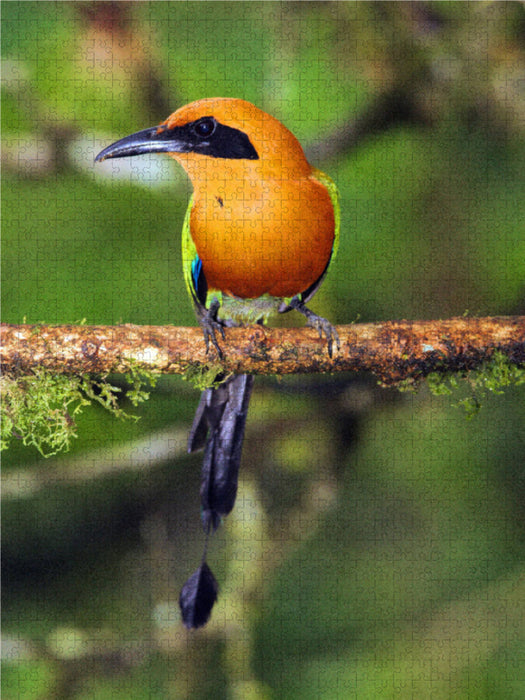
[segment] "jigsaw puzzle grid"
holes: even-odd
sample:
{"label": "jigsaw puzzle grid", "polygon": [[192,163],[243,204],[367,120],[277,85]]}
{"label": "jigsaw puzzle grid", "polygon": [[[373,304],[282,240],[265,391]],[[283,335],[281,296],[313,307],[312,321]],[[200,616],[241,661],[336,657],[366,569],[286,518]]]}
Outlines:
{"label": "jigsaw puzzle grid", "polygon": [[[15,439],[3,458],[3,692],[6,698],[395,697],[520,698],[525,687],[523,504],[524,406],[522,386],[481,397],[481,411],[468,421],[457,402],[473,393],[467,382],[449,395],[432,395],[426,386],[413,394],[379,386],[373,377],[337,374],[255,379],[243,447],[236,503],[208,544],[207,559],[220,588],[210,621],[201,630],[185,630],[177,603],[181,587],[200,562],[204,540],[199,495],[203,452],[187,455],[187,440],[200,393],[179,377],[162,377],[140,408],[123,407],[141,420],[118,421],[95,406],[76,418],[78,436],[70,452],[45,459]],[[3,322],[196,325],[183,274],[181,232],[192,186],[180,165],[161,152],[93,164],[98,152],[124,136],[158,125],[179,107],[205,97],[243,98],[278,119],[297,136],[310,163],[332,177],[342,194],[340,247],[321,288],[308,305],[331,323],[524,314],[525,264],[523,145],[524,6],[520,3],[70,2],[3,2]],[[303,326],[301,315],[290,311],[269,324]],[[114,386],[129,388],[123,377],[111,377]]]}

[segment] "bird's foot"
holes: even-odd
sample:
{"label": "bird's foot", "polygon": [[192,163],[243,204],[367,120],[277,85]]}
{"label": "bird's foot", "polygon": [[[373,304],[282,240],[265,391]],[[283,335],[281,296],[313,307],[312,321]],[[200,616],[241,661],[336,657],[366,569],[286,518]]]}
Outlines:
{"label": "bird's foot", "polygon": [[217,332],[220,333],[223,340],[225,339],[224,324],[217,318],[217,314],[220,307],[220,303],[217,298],[214,298],[211,303],[205,314],[200,317],[199,321],[203,332],[207,354],[209,352],[210,342],[215,348],[220,358],[224,356],[217,339]]}
{"label": "bird's foot", "polygon": [[333,346],[334,340],[338,351],[340,348],[340,340],[337,332],[334,326],[326,319],[316,314],[306,307],[303,301],[297,297],[293,297],[290,302],[289,306],[304,315],[307,321],[307,325],[317,330],[321,339],[325,335],[327,339],[327,346],[329,357],[332,358],[333,354]]}

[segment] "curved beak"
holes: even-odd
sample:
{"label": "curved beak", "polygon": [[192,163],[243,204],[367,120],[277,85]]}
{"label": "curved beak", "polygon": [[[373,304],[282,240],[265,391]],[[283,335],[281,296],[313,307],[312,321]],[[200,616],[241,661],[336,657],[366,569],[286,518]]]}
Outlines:
{"label": "curved beak", "polygon": [[115,142],[104,149],[95,157],[95,162],[100,162],[110,158],[117,158],[157,152],[177,152],[182,153],[190,151],[193,145],[184,138],[184,132],[179,126],[169,130],[166,126],[162,125],[145,129],[125,137]]}

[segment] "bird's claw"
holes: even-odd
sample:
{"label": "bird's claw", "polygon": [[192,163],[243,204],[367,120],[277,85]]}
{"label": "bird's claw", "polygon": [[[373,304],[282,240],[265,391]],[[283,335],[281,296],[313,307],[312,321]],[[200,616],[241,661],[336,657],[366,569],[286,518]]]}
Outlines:
{"label": "bird's claw", "polygon": [[323,334],[326,336],[327,342],[328,357],[333,358],[333,346],[334,340],[338,351],[340,348],[340,339],[335,327],[326,319],[311,312],[312,316],[306,316],[307,320],[307,325],[317,330],[320,338],[322,339]]}
{"label": "bird's claw", "polygon": [[316,314],[306,307],[304,303],[298,298],[293,298],[290,303],[289,306],[303,314],[306,319],[307,325],[315,329],[321,339],[325,334],[327,341],[327,348],[329,357],[333,358],[333,348],[334,340],[338,351],[341,345],[339,336],[334,326],[326,319]]}

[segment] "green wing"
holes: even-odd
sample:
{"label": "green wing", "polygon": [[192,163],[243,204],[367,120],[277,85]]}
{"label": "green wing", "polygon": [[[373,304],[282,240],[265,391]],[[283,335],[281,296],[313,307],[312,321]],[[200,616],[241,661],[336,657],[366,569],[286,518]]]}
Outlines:
{"label": "green wing", "polygon": [[192,194],[189,201],[184,220],[182,231],[182,261],[184,278],[188,292],[194,302],[197,295],[197,291],[194,284],[192,273],[192,269],[195,259],[198,259],[197,251],[190,232],[190,216],[194,201],[194,195]]}

